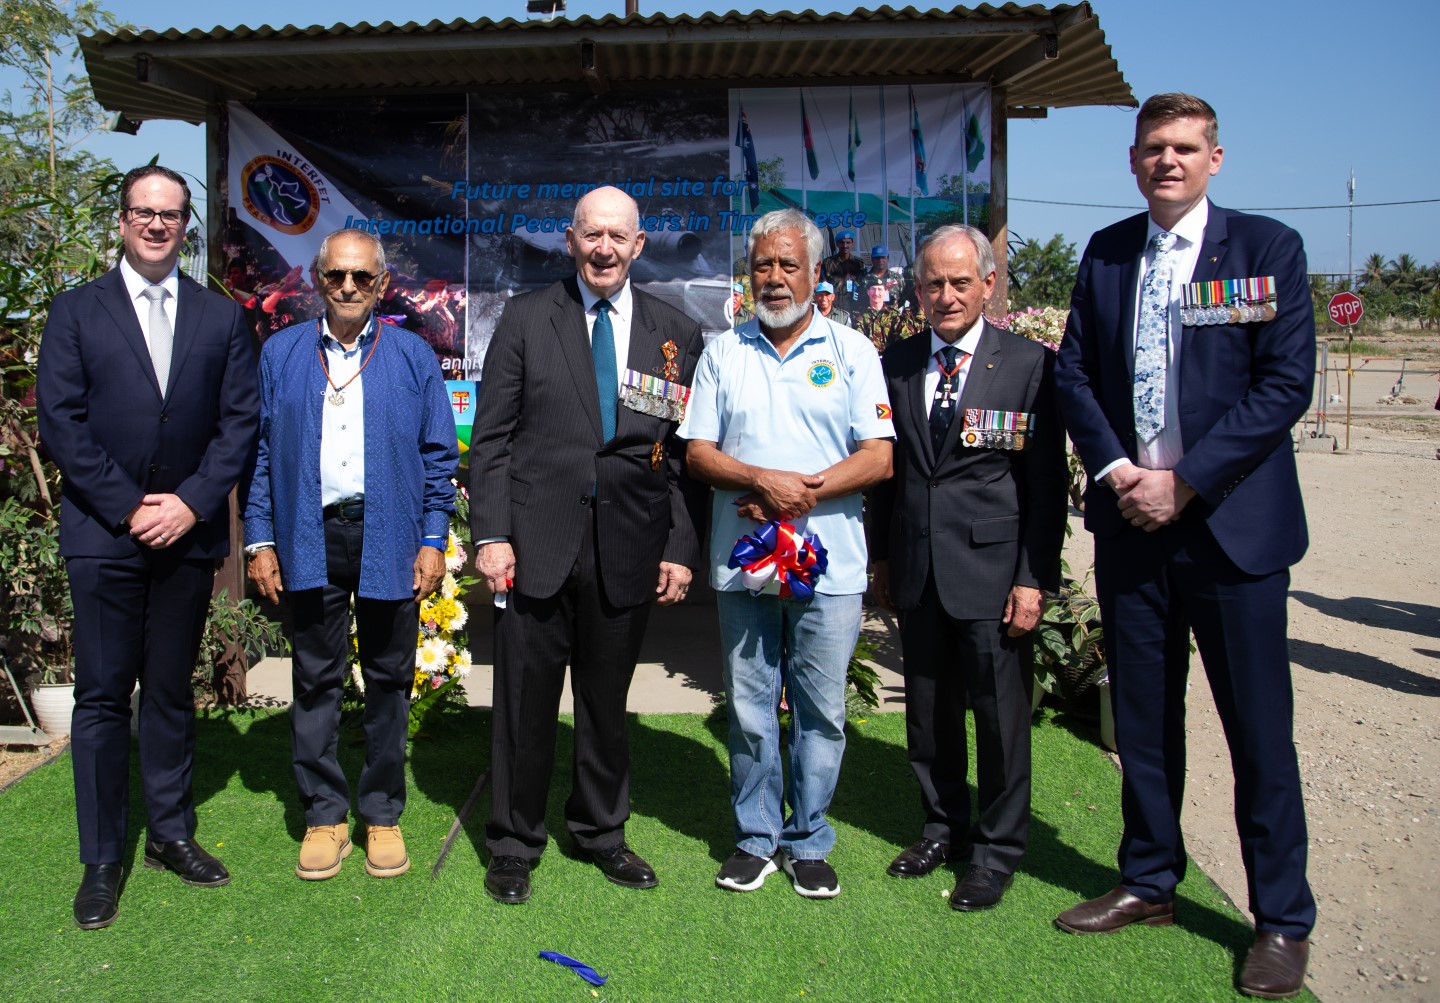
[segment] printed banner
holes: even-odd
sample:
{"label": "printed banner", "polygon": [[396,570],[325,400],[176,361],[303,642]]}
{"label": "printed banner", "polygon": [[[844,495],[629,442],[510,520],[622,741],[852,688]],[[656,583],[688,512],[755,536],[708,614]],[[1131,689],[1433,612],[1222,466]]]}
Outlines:
{"label": "printed banner", "polygon": [[324,235],[343,227],[360,214],[353,205],[300,151],[240,104],[229,103],[229,187],[237,218],[260,234],[280,255],[289,266],[307,270]]}
{"label": "printed banner", "polygon": [[468,464],[472,430],[477,401],[476,395],[477,385],[474,381],[448,380],[446,386],[455,419],[460,457],[461,470],[468,469]]}
{"label": "printed banner", "polygon": [[[565,237],[578,198],[601,185],[617,185],[636,199],[647,241],[630,268],[634,283],[696,319],[708,339],[730,328],[733,309],[746,303],[746,234],[759,214],[783,207],[800,208],[826,235],[826,273],[847,279],[836,305],[859,316],[877,285],[892,306],[914,298],[910,273],[917,241],[940,224],[964,221],[988,230],[990,186],[990,91],[985,85],[926,85],[693,90],[664,96],[522,92],[364,97],[315,95],[300,103],[230,107],[225,283],[244,306],[260,340],[281,327],[317,316],[324,308],[308,267],[324,235],[343,226],[364,229],[383,241],[392,281],[379,307],[384,316],[427,339],[451,380],[478,382],[491,335],[510,297],[575,274]],[[839,260],[842,234],[853,242],[851,259]],[[887,264],[871,260],[877,244],[889,252]]]}

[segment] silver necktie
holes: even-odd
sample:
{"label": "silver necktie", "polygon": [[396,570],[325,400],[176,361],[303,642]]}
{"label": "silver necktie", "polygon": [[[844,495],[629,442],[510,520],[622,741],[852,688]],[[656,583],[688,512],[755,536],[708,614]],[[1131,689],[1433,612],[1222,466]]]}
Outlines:
{"label": "silver necktie", "polygon": [[161,285],[148,285],[142,293],[150,302],[148,324],[149,348],[162,398],[166,393],[173,349],[173,329],[164,308],[166,291]]}

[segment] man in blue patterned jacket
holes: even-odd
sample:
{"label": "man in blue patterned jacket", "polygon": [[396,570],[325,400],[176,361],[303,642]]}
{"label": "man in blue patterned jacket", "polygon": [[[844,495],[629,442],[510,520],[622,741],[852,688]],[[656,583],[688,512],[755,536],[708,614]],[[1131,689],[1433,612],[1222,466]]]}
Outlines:
{"label": "man in blue patterned jacket", "polygon": [[348,832],[349,788],[336,756],[340,705],[348,659],[351,597],[365,688],[366,763],[360,775],[358,809],[366,825],[366,872],[390,878],[409,869],[409,859],[397,824],[405,799],[404,759],[420,600],[442,580],[458,447],[442,372],[429,346],[410,332],[380,321],[374,309],[388,284],[384,250],[377,237],[351,229],[330,234],[321,245],[316,268],[327,307],[323,318],[289,327],[268,339],[260,356],[261,428],[257,460],[245,513],[249,578],[272,603],[288,591],[293,615],[293,766],[308,826],[295,874],[310,881],[332,877],[352,850]]}

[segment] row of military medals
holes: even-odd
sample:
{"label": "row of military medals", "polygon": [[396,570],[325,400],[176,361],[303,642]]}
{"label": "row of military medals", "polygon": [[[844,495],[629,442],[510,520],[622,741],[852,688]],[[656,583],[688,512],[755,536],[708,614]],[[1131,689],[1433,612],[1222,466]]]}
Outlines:
{"label": "row of military medals", "polygon": [[1182,291],[1181,319],[1184,326],[1207,326],[1271,321],[1276,317],[1277,301],[1273,276],[1240,279],[1217,280],[1185,284]]}
{"label": "row of military medals", "polygon": [[619,389],[620,402],[633,411],[677,423],[683,421],[691,389],[678,383],[630,370],[626,370],[624,384]]}
{"label": "row of military medals", "polygon": [[[634,411],[676,423],[683,422],[691,388],[678,383],[680,371],[678,360],[679,349],[675,341],[669,339],[660,347],[665,362],[655,370],[659,377],[627,369],[623,377],[623,385],[619,389],[620,402]],[[663,446],[657,442],[652,455],[652,467],[658,470]]]}
{"label": "row of military medals", "polygon": [[995,448],[1007,450],[1023,450],[1026,446],[1028,436],[1033,433],[1035,425],[1035,415],[1028,413],[971,408],[965,411],[961,440],[965,446],[980,448]]}

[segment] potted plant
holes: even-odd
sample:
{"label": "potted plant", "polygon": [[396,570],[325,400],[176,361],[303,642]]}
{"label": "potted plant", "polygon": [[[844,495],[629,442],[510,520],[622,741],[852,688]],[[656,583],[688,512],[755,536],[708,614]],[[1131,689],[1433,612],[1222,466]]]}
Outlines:
{"label": "potted plant", "polygon": [[0,567],[7,569],[0,581],[0,632],[8,657],[32,682],[31,701],[42,728],[53,738],[69,734],[73,704],[73,664],[71,654],[71,630],[73,613],[63,559],[59,555],[58,523],[53,514],[27,506],[12,496],[0,503]]}
{"label": "potted plant", "polygon": [[1089,572],[1084,582],[1074,579],[1067,564],[1062,561],[1062,584],[1058,594],[1047,606],[1037,630],[1034,650],[1035,692],[1034,704],[1037,708],[1044,692],[1064,700],[1075,701],[1098,687],[1101,722],[1102,744],[1115,749],[1108,693],[1108,667],[1105,657],[1098,601],[1087,590]]}

